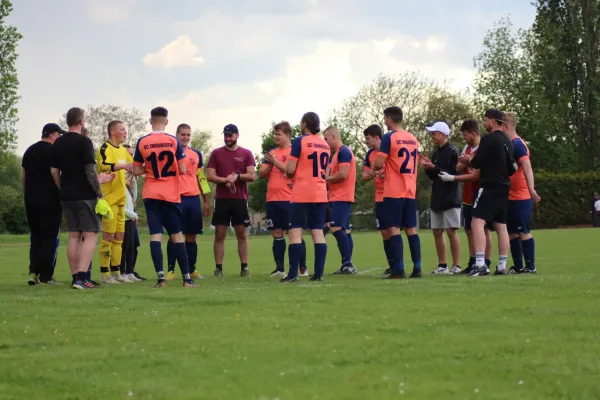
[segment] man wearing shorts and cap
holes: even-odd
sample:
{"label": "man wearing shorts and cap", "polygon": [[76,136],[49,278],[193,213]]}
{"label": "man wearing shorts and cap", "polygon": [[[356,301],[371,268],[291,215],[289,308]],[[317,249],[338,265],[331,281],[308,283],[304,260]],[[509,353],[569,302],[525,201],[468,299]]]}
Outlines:
{"label": "man wearing shorts and cap", "polygon": [[[425,129],[430,132],[432,140],[436,146],[429,161],[424,154],[421,158],[421,162],[428,177],[433,181],[430,207],[431,211],[431,227],[433,231],[438,258],[438,265],[433,274],[450,274],[460,273],[460,242],[457,231],[460,227],[461,205],[460,186],[458,182],[443,182],[438,175],[443,171],[456,176],[459,154],[458,149],[449,142],[450,128],[445,122],[439,121]],[[451,269],[448,268],[446,252],[446,244],[444,236],[445,230],[450,243],[453,263]]]}
{"label": "man wearing shorts and cap", "polygon": [[225,146],[212,151],[207,167],[207,180],[216,184],[215,204],[212,221],[212,225],[216,227],[214,246],[214,255],[216,267],[214,276],[223,277],[224,244],[229,226],[233,226],[238,243],[238,252],[241,263],[241,277],[249,277],[248,262],[248,248],[246,228],[251,224],[248,211],[248,192],[247,183],[255,181],[255,162],[253,154],[250,150],[238,146],[237,141],[240,132],[235,124],[227,124],[223,130]]}

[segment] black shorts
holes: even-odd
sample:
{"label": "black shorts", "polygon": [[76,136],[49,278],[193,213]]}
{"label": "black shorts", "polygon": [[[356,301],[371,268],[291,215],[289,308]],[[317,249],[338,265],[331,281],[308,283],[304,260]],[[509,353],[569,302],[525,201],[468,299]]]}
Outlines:
{"label": "black shorts", "polygon": [[61,201],[61,204],[69,232],[101,232],[101,215],[96,214],[95,210],[97,199],[92,200]]}
{"label": "black shorts", "polygon": [[238,226],[243,225],[249,228],[250,224],[247,201],[243,199],[216,199],[212,221],[212,226]]}
{"label": "black shorts", "polygon": [[472,209],[472,217],[481,219],[485,221],[489,224],[496,223],[507,224],[507,218],[509,187],[499,186],[492,188],[486,188],[480,187],[476,193]]}

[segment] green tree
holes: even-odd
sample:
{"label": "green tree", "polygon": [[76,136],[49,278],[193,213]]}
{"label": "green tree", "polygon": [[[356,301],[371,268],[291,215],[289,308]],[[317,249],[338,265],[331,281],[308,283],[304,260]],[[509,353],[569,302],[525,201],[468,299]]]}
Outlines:
{"label": "green tree", "polygon": [[203,156],[205,164],[208,161],[208,157],[212,149],[212,142],[213,136],[211,131],[204,131],[199,129],[195,129],[192,134],[190,145],[193,148],[200,151]]}
{"label": "green tree", "polygon": [[6,19],[13,10],[11,2],[7,0],[0,0],[0,164],[6,161],[5,159],[6,153],[10,153],[14,148],[17,136],[15,126],[18,119],[17,103],[19,99],[17,92],[19,82],[16,68],[17,52],[16,53],[17,45],[22,36],[15,27],[11,26],[6,23]]}

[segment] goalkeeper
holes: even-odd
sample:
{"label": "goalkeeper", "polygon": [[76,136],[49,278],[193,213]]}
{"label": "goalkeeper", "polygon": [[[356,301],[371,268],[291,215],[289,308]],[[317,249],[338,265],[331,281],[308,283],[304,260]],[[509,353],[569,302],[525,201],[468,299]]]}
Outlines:
{"label": "goalkeeper", "polygon": [[122,258],[122,250],[125,228],[126,182],[125,172],[133,172],[133,160],[126,148],[121,145],[126,141],[127,132],[123,121],[114,120],[109,123],[107,129],[108,139],[100,148],[96,155],[96,163],[99,173],[110,172],[115,173],[115,180],[101,185],[102,192],[111,212],[114,217],[102,216],[102,237],[99,250],[100,268],[102,276],[100,281],[107,284],[128,283],[134,282],[126,275],[122,275],[120,269]]}
{"label": "goalkeeper", "polygon": [[[177,127],[176,135],[182,145],[186,156],[183,160],[186,164],[186,174],[179,175],[179,181],[181,200],[180,206],[183,216],[183,233],[185,236],[185,245],[188,257],[191,279],[204,279],[196,269],[197,255],[198,249],[195,235],[203,233],[203,215],[206,216],[210,215],[210,205],[208,197],[210,190],[203,171],[203,158],[201,152],[192,148],[190,145],[192,135],[190,126],[186,124],[182,124]],[[174,244],[170,241],[167,244],[168,272],[166,278],[168,280],[173,280],[175,267],[176,253],[173,248]],[[203,200],[203,205],[202,207],[199,195],[202,194]]]}

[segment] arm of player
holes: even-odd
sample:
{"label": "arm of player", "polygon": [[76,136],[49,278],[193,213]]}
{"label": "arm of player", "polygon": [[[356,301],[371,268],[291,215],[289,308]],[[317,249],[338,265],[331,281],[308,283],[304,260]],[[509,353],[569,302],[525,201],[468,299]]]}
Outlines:
{"label": "arm of player", "polygon": [[251,165],[253,166],[247,166],[246,169],[246,173],[240,174],[239,175],[239,179],[243,181],[244,182],[254,182],[256,177],[255,170],[255,166]]}
{"label": "arm of player", "polygon": [[292,159],[288,160],[285,171],[285,174],[287,178],[293,178],[295,174],[297,166],[297,160],[293,160]]}
{"label": "arm of player", "polygon": [[442,171],[439,175],[440,179],[445,182],[459,182],[476,181],[480,179],[480,169],[474,169],[470,174],[458,175],[452,175]]}
{"label": "arm of player", "polygon": [[293,178],[297,169],[298,161],[301,155],[302,145],[302,135],[293,140],[290,155],[287,162],[285,170],[285,174],[287,178]]}
{"label": "arm of player", "polygon": [[371,168],[375,171],[379,171],[384,167],[386,160],[389,155],[391,146],[391,137],[389,133],[384,135],[381,142],[379,151]]}
{"label": "arm of player", "polygon": [[534,176],[530,160],[528,157],[520,159],[519,164],[523,170],[528,187],[530,194],[532,198],[535,202],[541,202],[541,197],[537,193],[534,186]]}
{"label": "arm of player", "polygon": [[368,167],[365,166],[363,170],[362,179],[363,182],[368,182],[374,179],[375,175],[375,172]]}
{"label": "arm of player", "polygon": [[228,182],[227,178],[218,177],[216,173],[216,169],[214,168],[207,167],[206,172],[207,180],[210,182],[217,184],[225,184]]}
{"label": "arm of player", "polygon": [[93,164],[87,164],[84,166],[85,176],[95,192],[98,198],[103,198],[103,195],[98,177],[98,175],[96,171],[96,167],[95,163]]}
{"label": "arm of player", "polygon": [[341,182],[348,178],[350,167],[348,164],[341,165],[340,163],[339,171],[336,173],[332,175],[327,177],[326,180],[329,183],[334,183]]}
{"label": "arm of player", "polygon": [[456,169],[458,174],[461,174],[466,170],[467,164],[460,162],[457,165]]}
{"label": "arm of player", "polygon": [[56,186],[60,191],[61,186],[60,177],[60,170],[56,168],[51,168],[51,175]]}
{"label": "arm of player", "polygon": [[21,181],[23,191],[25,187],[26,176],[25,169],[23,168],[21,168]]}
{"label": "arm of player", "polygon": [[259,177],[260,179],[264,179],[268,178],[272,170],[272,165],[268,163],[265,163],[263,162],[260,167],[259,170]]}

